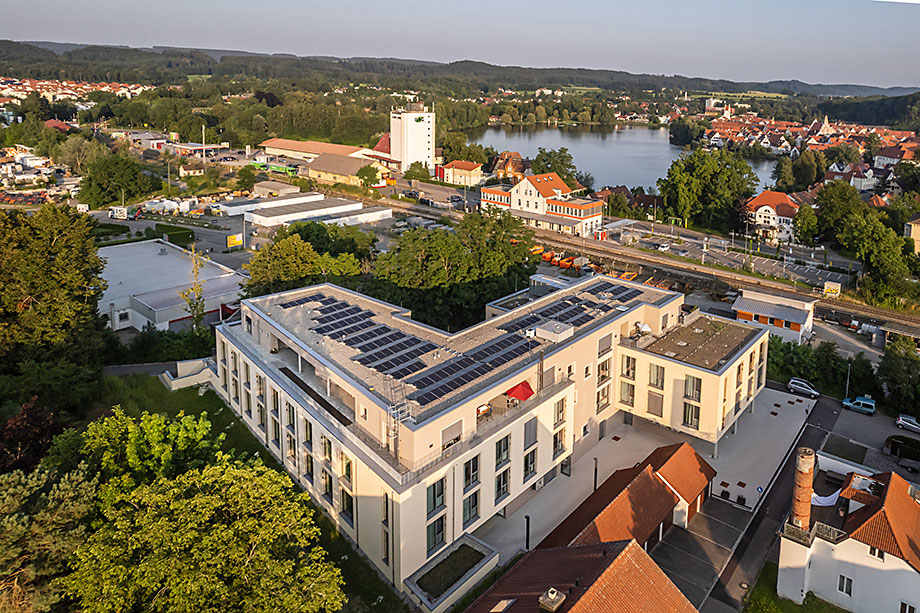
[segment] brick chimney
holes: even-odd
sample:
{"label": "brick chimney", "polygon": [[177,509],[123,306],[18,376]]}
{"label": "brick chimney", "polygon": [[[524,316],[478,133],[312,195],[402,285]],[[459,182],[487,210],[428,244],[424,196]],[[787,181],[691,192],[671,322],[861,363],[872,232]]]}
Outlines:
{"label": "brick chimney", "polygon": [[813,449],[806,447],[800,447],[797,451],[796,467],[792,511],[790,519],[793,526],[806,530],[810,527],[811,502],[813,490],[813,478],[815,459],[815,453]]}

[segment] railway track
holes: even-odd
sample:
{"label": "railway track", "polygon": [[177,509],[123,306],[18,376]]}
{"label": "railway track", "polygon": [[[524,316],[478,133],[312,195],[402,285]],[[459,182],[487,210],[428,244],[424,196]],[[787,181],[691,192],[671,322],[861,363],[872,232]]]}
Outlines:
{"label": "railway track", "polygon": [[[912,325],[920,325],[920,316],[914,316],[875,307],[838,300],[830,300],[814,293],[797,290],[784,283],[687,262],[678,262],[670,258],[649,254],[629,248],[599,242],[592,239],[570,238],[551,231],[535,229],[535,236],[541,244],[602,259],[652,267],[678,275],[710,280],[715,279],[736,288],[771,289],[809,299],[818,299],[817,306],[823,311],[840,312],[883,321],[897,322]],[[414,215],[437,220],[440,216],[459,221],[465,214],[454,211],[435,209],[403,202],[386,200],[388,205]]]}

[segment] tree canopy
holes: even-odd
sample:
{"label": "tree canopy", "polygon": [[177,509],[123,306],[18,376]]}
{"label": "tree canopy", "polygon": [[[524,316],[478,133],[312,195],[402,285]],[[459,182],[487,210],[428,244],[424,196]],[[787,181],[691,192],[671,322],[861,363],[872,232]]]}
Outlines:
{"label": "tree canopy", "polygon": [[556,150],[540,147],[532,163],[532,170],[534,174],[555,173],[566,183],[570,189],[575,189],[577,184],[576,169],[572,155],[566,147],[562,147]]}
{"label": "tree canopy", "polygon": [[329,277],[341,277],[357,275],[360,271],[360,264],[352,253],[341,253],[335,257],[327,253],[320,254],[297,233],[284,237],[265,246],[256,253],[244,267],[250,272],[250,278],[243,284],[243,293],[247,296],[251,297],[305,286],[321,280],[329,280]]}
{"label": "tree canopy", "polygon": [[80,183],[80,199],[93,207],[100,207],[120,202],[122,198],[129,200],[137,196],[146,195],[160,188],[160,182],[142,172],[139,164],[131,158],[120,155],[110,155],[97,158],[90,164]]}

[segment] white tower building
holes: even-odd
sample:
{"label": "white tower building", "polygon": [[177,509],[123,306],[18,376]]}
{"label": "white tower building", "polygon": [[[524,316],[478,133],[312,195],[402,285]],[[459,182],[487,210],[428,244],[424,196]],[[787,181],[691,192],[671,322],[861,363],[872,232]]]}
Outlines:
{"label": "white tower building", "polygon": [[422,162],[432,173],[434,169],[435,129],[435,114],[419,103],[409,103],[407,110],[392,111],[390,115],[390,152],[392,157],[400,162],[400,171],[405,172],[413,162]]}

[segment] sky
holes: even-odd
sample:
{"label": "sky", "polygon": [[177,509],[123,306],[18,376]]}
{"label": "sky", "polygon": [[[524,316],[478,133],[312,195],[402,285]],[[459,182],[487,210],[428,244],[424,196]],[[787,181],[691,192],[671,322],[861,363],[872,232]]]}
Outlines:
{"label": "sky", "polygon": [[569,2],[538,0],[394,0],[389,3],[365,0],[159,0],[153,3],[146,0],[32,0],[4,6],[0,38],[147,47],[161,45],[308,55],[394,57],[448,62],[469,59],[503,65],[600,68],[645,73],[723,78],[737,81],[800,80],[813,83],[850,83],[885,86],[920,86],[920,0],[646,0],[642,2],[615,0],[577,0]]}

